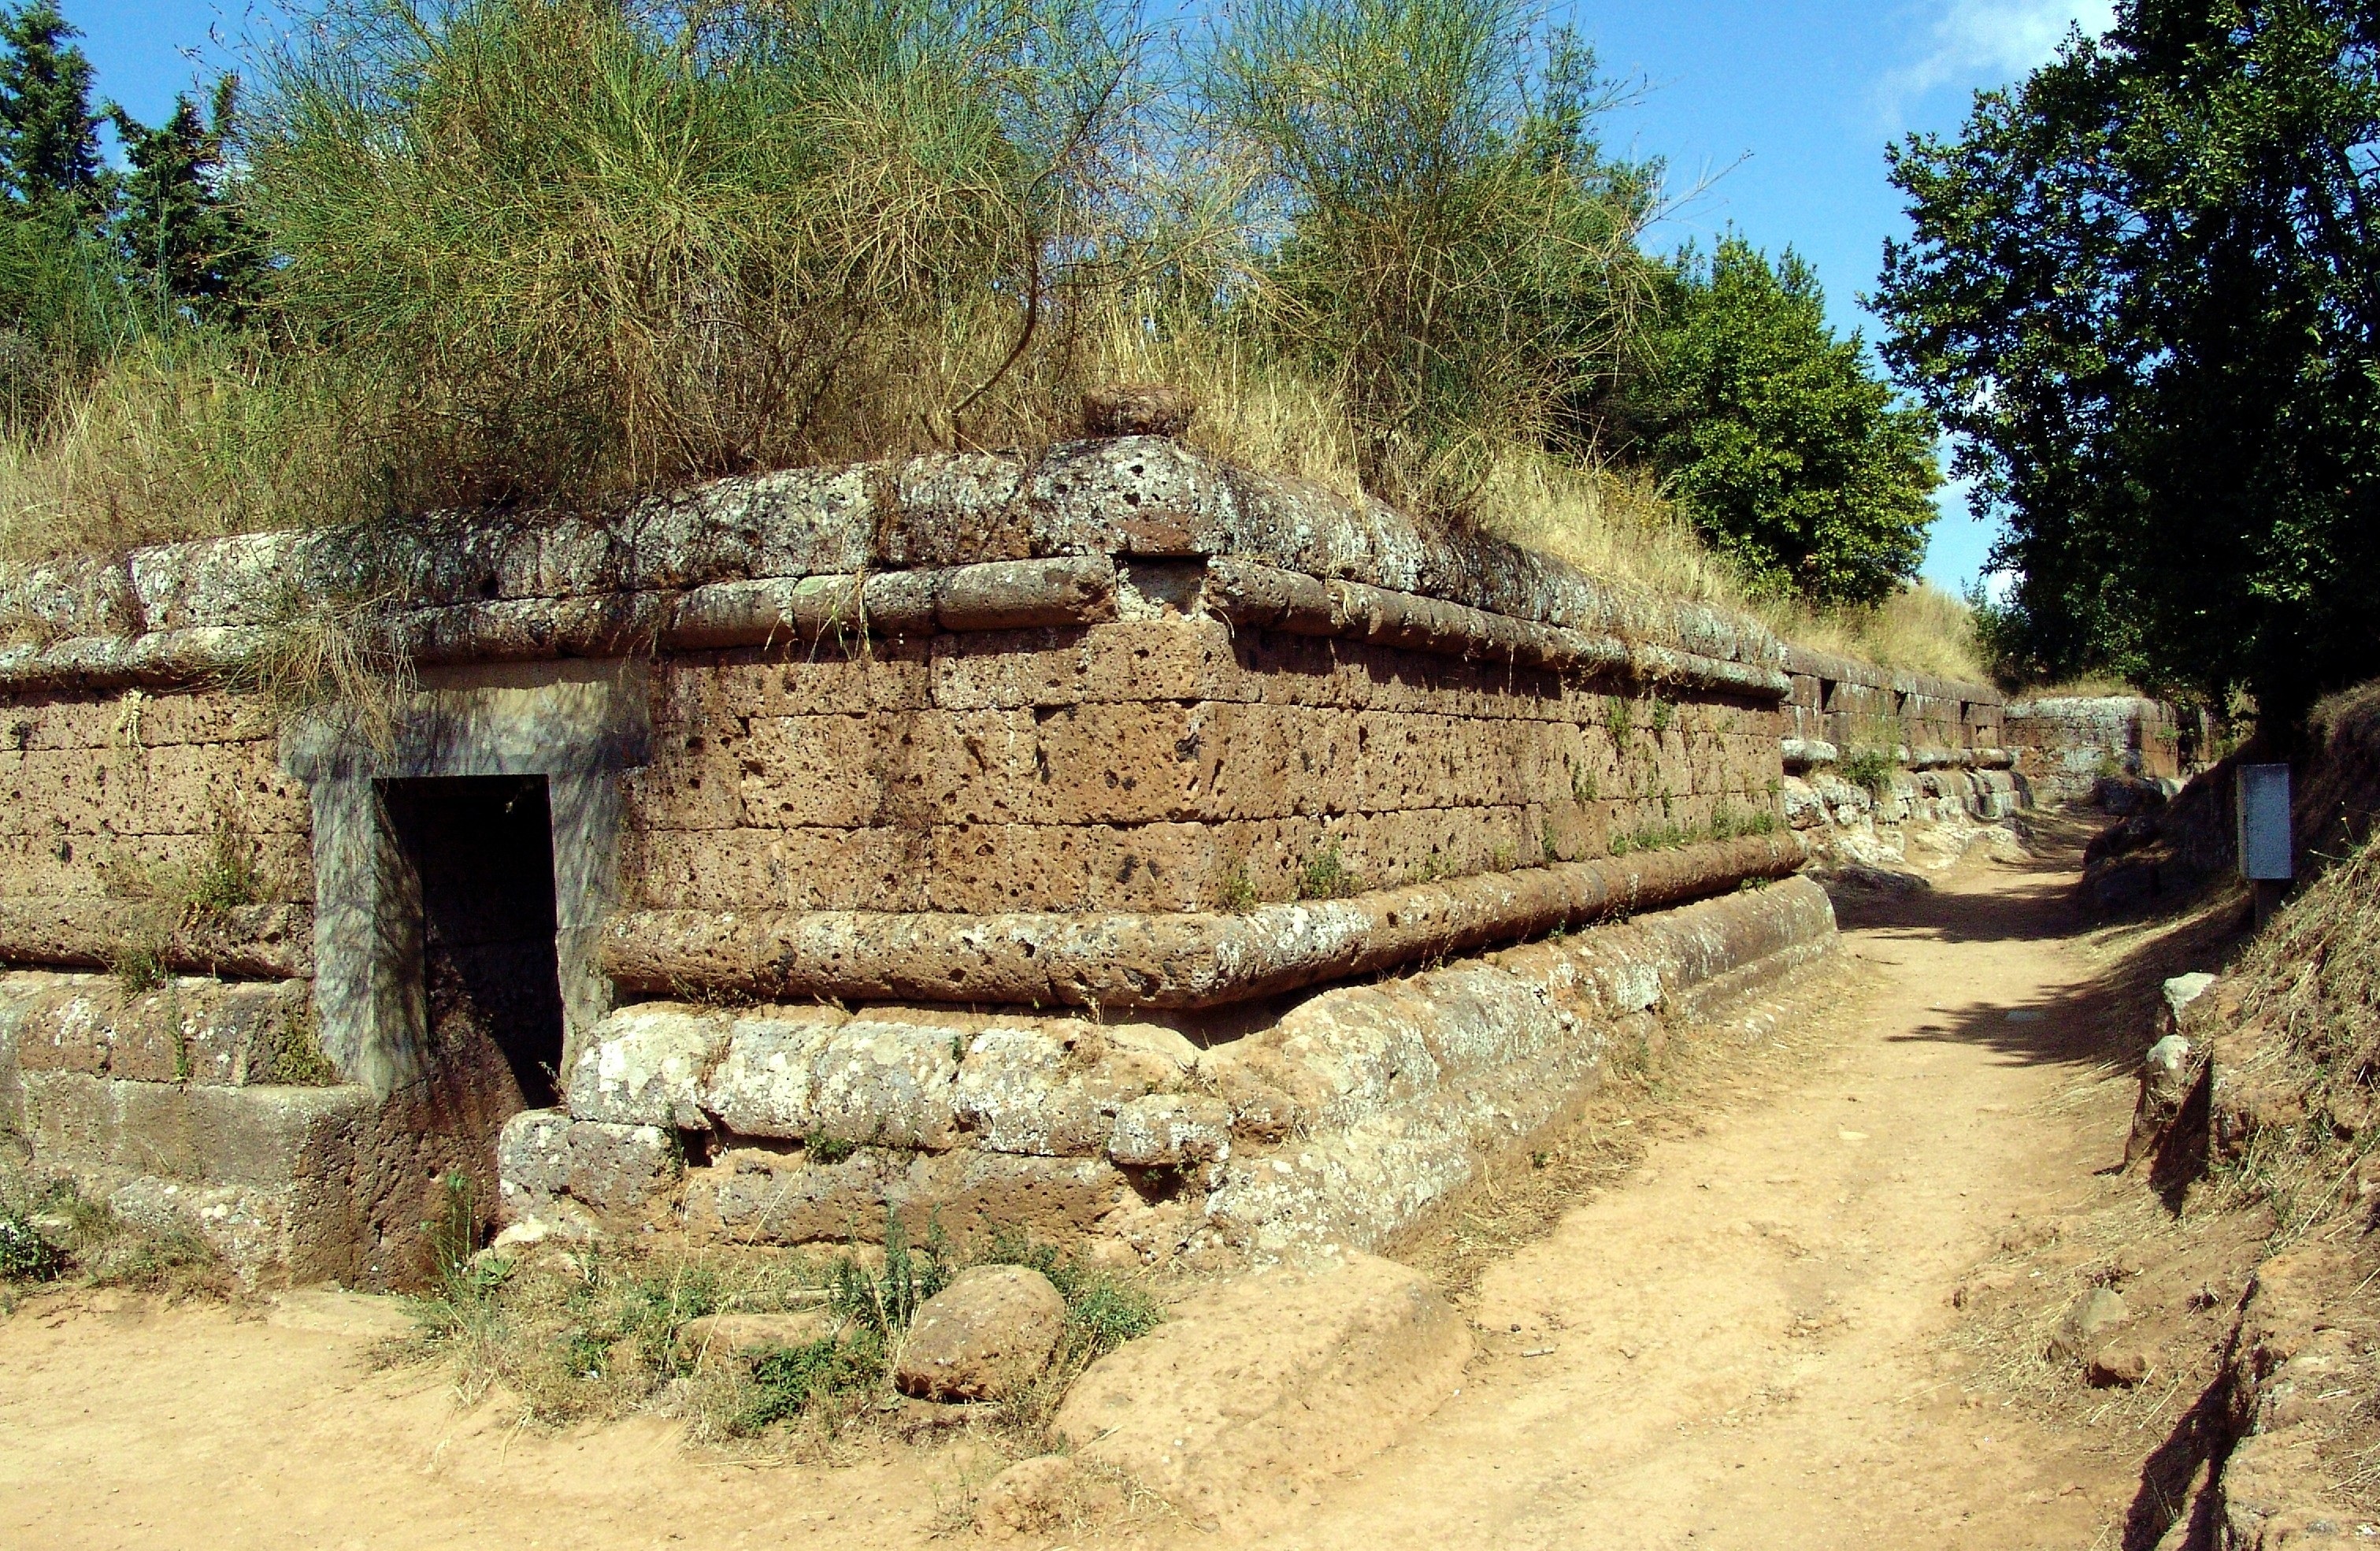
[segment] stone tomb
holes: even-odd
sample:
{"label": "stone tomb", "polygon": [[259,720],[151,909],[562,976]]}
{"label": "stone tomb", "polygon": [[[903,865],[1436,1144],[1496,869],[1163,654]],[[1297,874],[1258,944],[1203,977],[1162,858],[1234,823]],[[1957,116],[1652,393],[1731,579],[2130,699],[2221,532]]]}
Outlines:
{"label": "stone tomb", "polygon": [[[1038,458],[943,457],[734,480],[615,512],[235,537],[42,571],[10,597],[21,643],[1,653],[0,1117],[39,1167],[73,1171],[128,1212],[196,1225],[249,1275],[404,1283],[427,1267],[422,1227],[460,1203],[520,1237],[653,1224],[770,1243],[880,1233],[888,1211],[965,1234],[1018,1226],[1164,1254],[1381,1243],[1670,1020],[1825,949],[1833,925],[1823,894],[1789,875],[1803,854],[1780,811],[1790,680],[1780,643],[1745,619],[1608,589],[1533,554],[1219,463],[1145,435],[1064,444]],[[324,701],[290,665],[337,656],[407,666],[368,693]],[[1988,724],[1948,720],[1927,736],[1973,740]]]}

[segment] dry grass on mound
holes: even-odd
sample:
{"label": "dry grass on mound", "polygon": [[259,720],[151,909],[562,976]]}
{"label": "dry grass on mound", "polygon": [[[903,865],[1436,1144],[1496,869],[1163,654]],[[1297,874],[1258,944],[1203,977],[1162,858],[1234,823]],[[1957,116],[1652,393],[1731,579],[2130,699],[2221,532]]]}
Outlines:
{"label": "dry grass on mound", "polygon": [[[406,498],[377,473],[394,456],[370,384],[333,377],[334,362],[261,358],[226,338],[201,335],[138,347],[118,359],[78,402],[34,440],[0,440],[0,567],[18,568],[65,554],[111,554],[182,539],[357,520]],[[1818,612],[1793,601],[1755,597],[1645,474],[1512,448],[1494,459],[1470,504],[1481,528],[1629,590],[1746,612],[1790,640],[1897,667],[1972,679],[1985,678],[1965,605],[1921,582],[1875,608]],[[1087,378],[1169,382],[1185,390],[1199,409],[1188,438],[1204,452],[1245,466],[1313,481],[1352,496],[1360,495],[1355,422],[1338,394],[1221,329],[1178,326],[1153,332],[1123,314],[1085,331]],[[1053,440],[1074,430],[1051,418],[1027,439]]]}
{"label": "dry grass on mound", "polygon": [[[379,492],[355,475],[354,450],[324,389],[224,355],[126,361],[39,444],[0,443],[0,567],[18,568],[66,554],[113,554],[178,540],[355,519],[373,513]],[[1891,666],[1973,680],[1985,678],[1964,604],[1922,581],[1874,608],[1820,612],[1790,601],[1755,598],[1646,477],[1524,452],[1500,458],[1475,501],[1484,529],[1627,589],[1742,611],[1791,641]],[[1188,388],[1201,408],[1189,439],[1206,452],[1250,467],[1311,480],[1352,495],[1357,492],[1353,430],[1324,388],[1288,373],[1259,370],[1228,348],[1200,354],[1181,348],[1113,354],[1119,377],[1167,379]]]}
{"label": "dry grass on mound", "polygon": [[2274,1213],[2276,1247],[2317,1234],[2327,1237],[2369,1227],[2368,1162],[2380,1153],[2380,836],[2366,838],[2289,903],[2244,953],[2233,971],[2240,986],[2239,1062],[2225,1079],[2243,1093],[2255,1094],[2259,1121],[2242,1156],[2216,1178],[2232,1198],[2268,1203]]}
{"label": "dry grass on mound", "polygon": [[[1977,649],[1971,613],[1962,602],[1931,584],[1918,582],[1875,608],[1818,611],[1792,600],[1755,598],[1730,565],[1711,551],[1649,475],[1615,467],[1588,465],[1524,449],[1511,449],[1496,459],[1471,502],[1475,519],[1488,532],[1561,560],[1586,574],[1633,590],[1748,613],[1790,641],[1895,667],[1978,681],[1989,677]],[[1316,482],[1353,497],[1360,495],[1354,421],[1330,388],[1255,354],[1234,338],[1176,330],[1160,336],[1120,323],[1099,333],[1099,366],[1118,380],[1165,381],[1185,390],[1199,409],[1188,439],[1204,451],[1244,466]]]}

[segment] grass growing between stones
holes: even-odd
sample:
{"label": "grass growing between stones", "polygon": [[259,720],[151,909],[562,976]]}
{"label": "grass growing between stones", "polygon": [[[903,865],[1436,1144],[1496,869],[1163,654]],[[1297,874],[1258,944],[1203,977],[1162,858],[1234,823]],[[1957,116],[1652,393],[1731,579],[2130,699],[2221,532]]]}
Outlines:
{"label": "grass growing between stones", "polygon": [[[1049,1447],[1049,1423],[1066,1390],[1087,1364],[1157,1324],[1160,1305],[1148,1288],[1050,1245],[1005,1235],[974,1253],[957,1251],[937,1228],[914,1244],[892,1219],[881,1244],[850,1244],[840,1250],[656,1246],[613,1241],[446,1257],[438,1289],[414,1303],[419,1333],[388,1354],[395,1361],[443,1362],[467,1405],[500,1394],[531,1423],[551,1426],[650,1412],[684,1420],[695,1443],[765,1452],[813,1452],[858,1429],[905,1434],[954,1423],[978,1423],[1009,1450],[1030,1453]],[[901,1397],[892,1381],[903,1341],[918,1309],[968,1264],[1026,1264],[1050,1277],[1067,1307],[1064,1335],[1050,1365],[1022,1392],[992,1405],[938,1406]],[[783,1338],[742,1343],[722,1337],[715,1315],[778,1317]]]}
{"label": "grass growing between stones", "polygon": [[1837,767],[1837,774],[1844,780],[1879,797],[1886,790],[1899,763],[1890,751],[1877,748],[1846,750]]}
{"label": "grass growing between stones", "polygon": [[195,1232],[176,1226],[135,1222],[66,1178],[39,1179],[10,1163],[0,1162],[0,1314],[10,1312],[18,1297],[40,1287],[137,1288],[176,1298],[228,1291],[233,1285],[212,1249]]}
{"label": "grass growing between stones", "polygon": [[1613,858],[1639,852],[1676,849],[1706,841],[1718,841],[1742,837],[1765,836],[1775,832],[1778,821],[1774,812],[1767,810],[1751,810],[1741,813],[1722,807],[1706,825],[1661,824],[1611,835],[1607,847]]}

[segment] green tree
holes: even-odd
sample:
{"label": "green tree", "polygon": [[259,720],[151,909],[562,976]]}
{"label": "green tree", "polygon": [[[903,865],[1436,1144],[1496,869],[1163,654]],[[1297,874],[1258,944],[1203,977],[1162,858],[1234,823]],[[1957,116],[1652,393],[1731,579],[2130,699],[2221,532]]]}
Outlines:
{"label": "green tree", "polygon": [[1838,338],[1825,322],[1823,293],[1812,268],[1789,249],[1774,265],[1739,237],[1722,238],[1707,263],[1689,250],[1667,275],[1658,310],[1641,347],[1645,364],[1621,397],[1618,412],[1707,542],[1735,561],[1757,586],[1829,605],[1876,604],[1915,574],[1935,512],[1930,497],[1939,482],[1931,415],[1905,404],[1871,371],[1861,337]]}
{"label": "green tree", "polygon": [[234,126],[238,83],[237,76],[225,75],[216,84],[210,116],[203,116],[188,96],[176,96],[173,114],[158,128],[143,127],[118,104],[108,107],[131,170],[126,178],[115,229],[133,276],[164,306],[187,308],[202,318],[233,318],[255,300],[263,272],[261,255],[226,187],[225,146]]}
{"label": "green tree", "polygon": [[1558,439],[1565,406],[1613,362],[1643,291],[1645,270],[1634,245],[1658,169],[1608,160],[1592,133],[1609,95],[1588,52],[1565,32],[1547,31],[1525,0],[1256,0],[1239,8],[1205,65],[1204,97],[1229,138],[1252,154],[1279,236],[1261,245],[1254,300],[1271,340],[1336,387],[1355,421],[1361,477],[1377,494],[1442,510],[1458,507],[1499,445]]}
{"label": "green tree", "polygon": [[15,434],[30,433],[73,397],[130,332],[116,263],[101,229],[112,190],[103,165],[90,102],[91,65],[70,40],[79,34],[44,1],[0,10],[0,424]]}
{"label": "green tree", "polygon": [[2018,674],[2046,678],[2102,667],[2217,701],[2241,686],[2284,719],[2327,688],[2370,675],[2380,659],[2380,616],[2366,601],[2380,551],[2380,17],[2350,0],[2126,0],[2103,41],[2078,37],[2014,92],[1982,93],[1958,139],[1912,138],[1892,153],[1892,177],[1908,196],[1914,239],[1888,246],[1877,305],[1891,325],[1886,354],[1959,439],[1958,470],[1974,477],[1977,507],[2006,524],[1997,557],[2018,580],[1992,634]]}
{"label": "green tree", "polygon": [[96,221],[104,211],[108,190],[90,95],[92,69],[86,56],[68,41],[80,35],[47,0],[0,11],[0,188],[22,208],[68,213],[85,221]]}

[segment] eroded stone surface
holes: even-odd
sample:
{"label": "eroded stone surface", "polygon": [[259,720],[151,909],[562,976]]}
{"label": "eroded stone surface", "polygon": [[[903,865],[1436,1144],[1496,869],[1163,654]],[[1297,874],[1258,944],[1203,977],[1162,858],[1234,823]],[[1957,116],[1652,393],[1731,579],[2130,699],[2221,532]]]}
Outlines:
{"label": "eroded stone surface", "polygon": [[1319,1482],[1366,1459],[1453,1393],[1472,1348],[1467,1325],[1415,1272],[1390,1262],[1354,1254],[1308,1268],[1281,1267],[1202,1291],[1171,1310],[1164,1325],[1093,1363],[1071,1391],[1054,1423],[1080,1460],[1120,1472],[1202,1520],[1229,1519],[1245,1493],[1274,1489],[1281,1481]]}
{"label": "eroded stone surface", "polygon": [[601,1215],[628,1218],[660,1204],[678,1174],[679,1159],[674,1138],[660,1127],[572,1119],[564,1110],[525,1110],[506,1122],[498,1140],[500,1184],[499,1215],[509,1223],[545,1216],[565,1197]]}
{"label": "eroded stone surface", "polygon": [[1117,1111],[1112,1136],[1108,1144],[1109,1156],[1122,1166],[1145,1167],[1175,1167],[1222,1163],[1230,1154],[1232,1111],[1223,1100],[1197,1094],[1152,1094],[1128,1102]]}
{"label": "eroded stone surface", "polygon": [[1019,1391],[1046,1367],[1062,1334],[1066,1309],[1054,1286],[1039,1272],[1017,1265],[979,1265],[962,1272],[951,1285],[920,1305],[903,1344],[894,1379],[904,1393],[939,1401],[996,1400]]}
{"label": "eroded stone surface", "polygon": [[755,1137],[802,1138],[818,1125],[815,1066],[829,1039],[845,1017],[832,1008],[773,1009],[727,1018],[714,1013],[699,1015],[713,1030],[724,1032],[724,1040],[712,1047],[721,1056],[699,1082],[698,1106],[708,1118],[732,1133]]}
{"label": "eroded stone surface", "polygon": [[684,1212],[690,1227],[748,1243],[804,1244],[881,1239],[889,1214],[898,1215],[914,1240],[938,1226],[959,1241],[981,1244],[1000,1231],[1020,1232],[1060,1243],[1095,1233],[1134,1197],[1126,1179],[1103,1159],[1055,1159],[962,1150],[941,1154],[905,1154],[870,1146],[831,1160],[754,1149],[739,1149],[686,1176]]}
{"label": "eroded stone surface", "polygon": [[569,1113],[581,1119],[628,1124],[698,1128],[706,1125],[700,1101],[705,1076],[719,1057],[728,1032],[717,1020],[667,1003],[624,1008],[605,1022],[602,1038],[589,1042],[569,1074],[566,1093]]}

